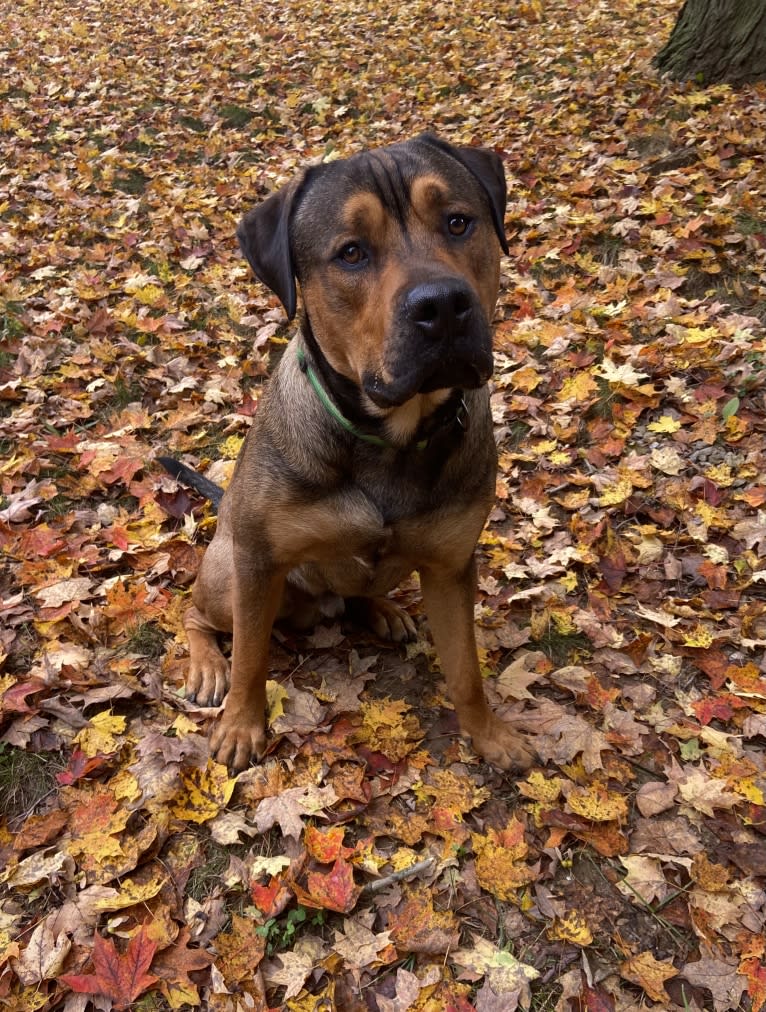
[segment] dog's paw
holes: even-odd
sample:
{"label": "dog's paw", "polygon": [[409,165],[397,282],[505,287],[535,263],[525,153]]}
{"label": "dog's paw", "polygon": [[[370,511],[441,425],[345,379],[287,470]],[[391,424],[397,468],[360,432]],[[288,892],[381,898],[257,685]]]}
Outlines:
{"label": "dog's paw", "polygon": [[504,770],[524,771],[530,768],[536,760],[535,752],[527,743],[518,732],[495,715],[491,715],[485,726],[478,732],[469,732],[474,750],[487,761]]}
{"label": "dog's paw", "polygon": [[210,751],[213,758],[235,772],[245,770],[252,760],[261,757],[265,748],[265,732],[263,718],[250,720],[240,715],[228,717],[226,709],[210,733]]}
{"label": "dog's paw", "polygon": [[186,699],[201,706],[219,706],[228,690],[230,681],[230,672],[229,663],[214,641],[203,641],[195,645],[191,652],[190,664],[186,682]]}
{"label": "dog's paw", "polygon": [[414,622],[410,615],[398,605],[388,598],[384,597],[353,599],[351,611],[355,619],[363,623],[382,639],[399,643],[416,641],[417,637],[417,630]]}

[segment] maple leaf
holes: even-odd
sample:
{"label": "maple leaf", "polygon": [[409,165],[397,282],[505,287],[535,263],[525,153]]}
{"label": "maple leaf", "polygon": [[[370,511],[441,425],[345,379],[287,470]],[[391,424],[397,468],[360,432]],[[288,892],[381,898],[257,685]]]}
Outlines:
{"label": "maple leaf", "polygon": [[594,822],[600,822],[626,819],[628,812],[627,800],[621,795],[608,792],[602,784],[595,783],[585,787],[572,787],[566,794],[568,807],[574,812]]}
{"label": "maple leaf", "polygon": [[52,922],[56,920],[55,911],[38,924],[30,937],[20,958],[12,962],[14,972],[25,985],[40,984],[45,979],[56,978],[60,972],[72,945],[71,939],[62,930],[55,931]]}
{"label": "maple leaf", "polygon": [[757,957],[750,957],[742,960],[739,966],[739,973],[745,976],[748,982],[747,990],[752,1006],[753,1012],[759,1012],[766,1004],[766,968]]}
{"label": "maple leaf", "polygon": [[664,987],[664,982],[677,975],[679,971],[670,963],[656,960],[650,951],[645,951],[623,962],[620,967],[620,973],[626,979],[640,986],[653,1001],[669,1004],[670,999]]}
{"label": "maple leaf", "polygon": [[304,832],[304,844],[311,855],[322,863],[333,863],[339,858],[348,858],[354,851],[343,846],[343,840],[345,833],[344,827],[334,827],[324,831],[319,830],[314,825],[309,825]]}
{"label": "maple leaf", "polygon": [[582,947],[590,945],[593,939],[591,930],[584,915],[579,911],[573,909],[563,916],[554,918],[552,924],[546,931],[548,939],[566,941]]}
{"label": "maple leaf", "polygon": [[672,807],[677,795],[676,785],[666,784],[659,782],[651,781],[642,785],[636,795],[636,803],[642,815],[647,817],[658,814]]}
{"label": "maple leaf", "polygon": [[387,925],[393,940],[399,952],[444,953],[456,947],[458,939],[458,920],[450,910],[436,911],[433,905],[433,897],[428,889],[420,887],[409,890],[395,911],[389,912]]}
{"label": "maple leaf", "polygon": [[353,909],[361,892],[361,887],[354,884],[352,864],[338,857],[329,873],[310,872],[308,876],[308,894],[301,893],[302,899],[312,905],[339,912],[346,913]]}
{"label": "maple leaf", "polygon": [[259,925],[251,919],[237,914],[233,914],[230,931],[217,934],[216,947],[218,954],[217,963],[226,981],[233,985],[251,977],[263,958],[266,948],[266,941],[263,933],[258,930]]}
{"label": "maple leaf", "polygon": [[703,955],[699,960],[685,964],[680,971],[687,980],[696,987],[705,988],[711,992],[716,1012],[726,1012],[730,1009],[736,1008],[747,985],[747,978],[740,973],[735,963],[710,955]]}
{"label": "maple leaf", "polygon": [[677,784],[678,790],[682,800],[690,806],[712,817],[716,808],[731,808],[740,800],[737,795],[728,790],[725,784],[712,778],[704,770],[686,767],[668,775],[669,782]]}
{"label": "maple leaf", "polygon": [[638,898],[648,906],[657,900],[661,901],[666,897],[668,890],[668,884],[662,871],[660,861],[656,858],[645,856],[632,855],[625,857],[620,857],[620,861],[627,870],[627,874],[624,880],[616,884],[624,895],[634,900]]}
{"label": "maple leaf", "polygon": [[523,824],[514,816],[502,830],[489,829],[486,835],[471,833],[472,844],[476,855],[476,874],[480,885],[502,900],[510,900],[515,898],[519,888],[534,880],[537,875],[537,871],[523,862],[528,853]]}
{"label": "maple leaf", "polygon": [[611,384],[619,385],[629,387],[639,386],[640,380],[648,378],[648,374],[634,370],[628,362],[618,365],[609,358],[605,358],[600,365],[593,370]]}
{"label": "maple leaf", "polygon": [[267,797],[259,802],[254,815],[254,822],[259,832],[265,832],[278,822],[285,835],[298,839],[303,831],[302,817],[316,814],[326,807],[333,805],[338,799],[332,786],[320,788],[311,786],[284,789],[277,797]]}
{"label": "maple leaf", "polygon": [[509,952],[499,949],[486,939],[475,935],[471,949],[458,949],[450,954],[450,960],[471,973],[471,979],[481,976],[486,976],[486,983],[496,995],[502,996],[504,1009],[514,1010],[520,1002],[523,1007],[528,1007],[531,997],[530,982],[539,977],[539,972],[533,967],[520,961]]}
{"label": "maple leaf", "polygon": [[391,944],[389,931],[384,931],[377,934],[357,921],[346,919],[343,925],[343,931],[337,931],[332,947],[343,959],[347,967],[358,970],[391,962],[397,958],[396,950]]}
{"label": "maple leaf", "polygon": [[[599,983],[590,982],[591,957],[559,976],[561,1007],[634,1008],[638,986],[647,1002],[725,1006],[745,977],[754,1012],[763,1007],[764,788],[759,749],[766,729],[761,656],[766,639],[766,495],[762,297],[766,282],[759,174],[766,116],[760,85],[724,90],[662,82],[633,51],[657,52],[671,28],[667,7],[648,19],[643,5],[558,5],[553,19],[539,0],[520,0],[503,18],[483,0],[461,12],[457,48],[455,11],[441,0],[386,9],[337,3],[312,20],[298,3],[254,21],[242,5],[184,5],[126,6],[119,18],[98,18],[80,0],[61,6],[7,4],[0,142],[0,391],[10,450],[0,456],[0,698],[0,771],[23,802],[0,827],[5,887],[33,895],[38,922],[0,908],[0,950],[22,970],[2,978],[3,1001],[25,1012],[50,1002],[64,938],[81,961],[100,919],[114,912],[130,932],[135,911],[149,908],[164,1001],[172,1007],[244,1003],[256,1009],[347,1002],[350,989],[384,1012],[406,1009],[505,1012],[521,999],[492,985],[490,964],[480,991],[452,979],[445,956],[478,920],[493,947],[508,933],[516,955],[588,945],[590,927],[567,916],[570,841],[585,843],[597,868],[624,856],[626,897],[673,896],[662,914],[714,947],[735,987],[708,990],[697,965],[668,981],[646,953],[628,954],[609,916],[599,923]],[[514,900],[535,903],[535,924],[510,907],[498,922],[477,878],[493,872],[466,841],[503,833],[515,810],[495,771],[466,761],[425,670],[431,647],[422,639],[404,660],[386,646],[361,660],[349,651],[351,628],[324,624],[307,636],[276,629],[268,691],[273,758],[237,778],[243,807],[228,809],[226,776],[181,783],[181,769],[205,768],[207,747],[199,714],[168,720],[187,667],[181,613],[215,520],[206,506],[151,470],[157,452],[188,455],[225,486],[273,365],[293,333],[273,295],[253,281],[232,240],[237,216],[310,165],[429,128],[460,145],[486,145],[500,153],[510,184],[505,220],[509,243],[495,315],[495,383],[490,404],[499,452],[497,499],[478,550],[480,656],[489,695],[523,701],[542,765],[519,782],[529,853],[560,850],[547,887],[517,889]],[[339,859],[372,874],[418,866],[427,850],[445,864],[427,908],[400,926],[399,950],[432,947],[411,971],[373,972],[390,954],[375,941],[371,908],[355,906],[337,940],[344,954],[304,935],[268,967],[268,1001],[256,966],[255,921],[228,929],[240,889],[272,918],[292,902],[307,856],[328,868]],[[76,749],[39,807],[25,765]],[[397,881],[372,901],[396,920],[413,894]],[[285,848],[242,856],[237,843],[256,832],[281,837]],[[546,660],[523,664],[516,649],[535,638]],[[512,874],[535,864],[508,840]],[[419,598],[415,582],[399,589],[407,609]],[[142,700],[111,715],[98,712],[126,697]],[[453,912],[437,909],[447,875]],[[229,867],[199,890],[220,859]],[[593,73],[600,59],[620,73]]]}
{"label": "maple leaf", "polygon": [[181,790],[176,797],[173,807],[173,812],[178,818],[185,819],[198,823],[202,823],[214,818],[230,799],[237,780],[229,777],[225,766],[209,760],[206,768],[188,767],[181,770]]}
{"label": "maple leaf", "polygon": [[58,979],[75,992],[109,998],[113,1001],[115,1009],[125,1009],[143,993],[155,984],[159,978],[147,973],[158,945],[149,938],[147,928],[143,925],[131,939],[124,954],[118,953],[114,941],[96,934],[91,958],[96,972],[92,974],[65,974]]}
{"label": "maple leaf", "polygon": [[312,937],[299,938],[292,951],[281,954],[273,960],[263,966],[263,975],[268,983],[275,986],[284,985],[286,989],[284,995],[285,1002],[300,993],[307,978],[320,963],[325,955],[325,946],[320,939]]}
{"label": "maple leaf", "polygon": [[177,1008],[183,1003],[194,1005],[200,1003],[196,985],[189,977],[190,973],[205,970],[213,961],[213,955],[201,949],[189,947],[190,931],[188,926],[183,926],[174,943],[156,955],[151,967],[160,981],[160,988],[169,1000],[172,1007]]}

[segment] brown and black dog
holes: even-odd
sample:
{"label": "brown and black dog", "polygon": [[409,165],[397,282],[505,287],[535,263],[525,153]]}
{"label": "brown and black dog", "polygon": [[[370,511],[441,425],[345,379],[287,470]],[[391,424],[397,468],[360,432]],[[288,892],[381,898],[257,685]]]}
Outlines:
{"label": "brown and black dog", "polygon": [[[228,689],[224,712],[211,733],[211,751],[218,760],[240,770],[265,749],[265,694],[270,634],[275,618],[290,616],[303,627],[348,607],[380,634],[399,641],[415,636],[413,620],[384,595],[417,569],[428,619],[459,725],[481,755],[503,768],[529,766],[533,755],[517,733],[491,712],[483,691],[474,633],[475,546],[494,498],[496,456],[487,385],[493,366],[490,325],[498,293],[500,251],[507,251],[503,221],[507,187],[500,158],[488,148],[455,147],[427,133],[413,140],[308,168],[297,179],[246,214],[236,234],[256,277],[277,294],[290,318],[296,313],[296,278],[303,298],[302,329],[288,346],[263,395],[220,508],[216,534],[204,556],[185,621],[191,650],[186,692],[203,705],[219,705]],[[181,463],[161,458],[172,474],[216,498],[221,494]],[[218,630],[234,634],[231,669],[217,643]]]}

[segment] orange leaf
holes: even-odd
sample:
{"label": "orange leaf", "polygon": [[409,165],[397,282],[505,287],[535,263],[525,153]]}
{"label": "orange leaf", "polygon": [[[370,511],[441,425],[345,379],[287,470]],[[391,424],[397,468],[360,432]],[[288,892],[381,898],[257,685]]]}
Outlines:
{"label": "orange leaf", "polygon": [[282,912],[292,897],[291,892],[280,878],[272,876],[268,885],[264,886],[256,882],[251,882],[250,887],[251,896],[257,908],[267,917],[276,917]]}
{"label": "orange leaf", "polygon": [[454,914],[448,910],[441,912],[434,910],[432,896],[428,890],[422,888],[413,890],[396,911],[389,914],[387,927],[399,952],[444,953],[456,947],[459,935],[458,921]]}
{"label": "orange leaf", "polygon": [[750,958],[742,961],[737,971],[748,979],[748,993],[752,1007],[752,1012],[759,1012],[766,1004],[766,966],[761,963],[758,958]]}
{"label": "orange leaf", "polygon": [[314,873],[308,873],[308,891],[310,900],[317,906],[338,912],[346,913],[351,911],[355,905],[362,888],[354,884],[353,871],[351,864],[339,857],[328,874]]}
{"label": "orange leaf", "polygon": [[340,826],[323,831],[310,824],[304,832],[304,843],[310,855],[321,863],[330,864],[341,858],[347,858],[353,853],[352,849],[343,847],[343,839],[346,831]]}

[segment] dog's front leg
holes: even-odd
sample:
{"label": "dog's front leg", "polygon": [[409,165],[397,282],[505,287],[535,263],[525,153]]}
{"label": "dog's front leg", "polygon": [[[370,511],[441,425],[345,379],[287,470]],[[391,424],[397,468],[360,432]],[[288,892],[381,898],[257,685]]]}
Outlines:
{"label": "dog's front leg", "polygon": [[482,683],[474,631],[474,606],[477,584],[475,564],[472,558],[464,570],[455,572],[443,566],[430,566],[420,570],[422,594],[433,638],[447,684],[448,695],[455,708],[461,731],[472,739],[474,749],[487,760],[504,769],[527,769],[535,757],[516,731],[494,714],[488,706]]}
{"label": "dog's front leg", "polygon": [[210,740],[211,753],[216,760],[238,771],[244,769],[252,759],[263,753],[265,744],[265,687],[267,678],[270,635],[282,599],[286,570],[259,563],[247,546],[237,546],[235,541],[233,556],[232,625],[233,642],[230,687],[222,716],[214,728]]}

